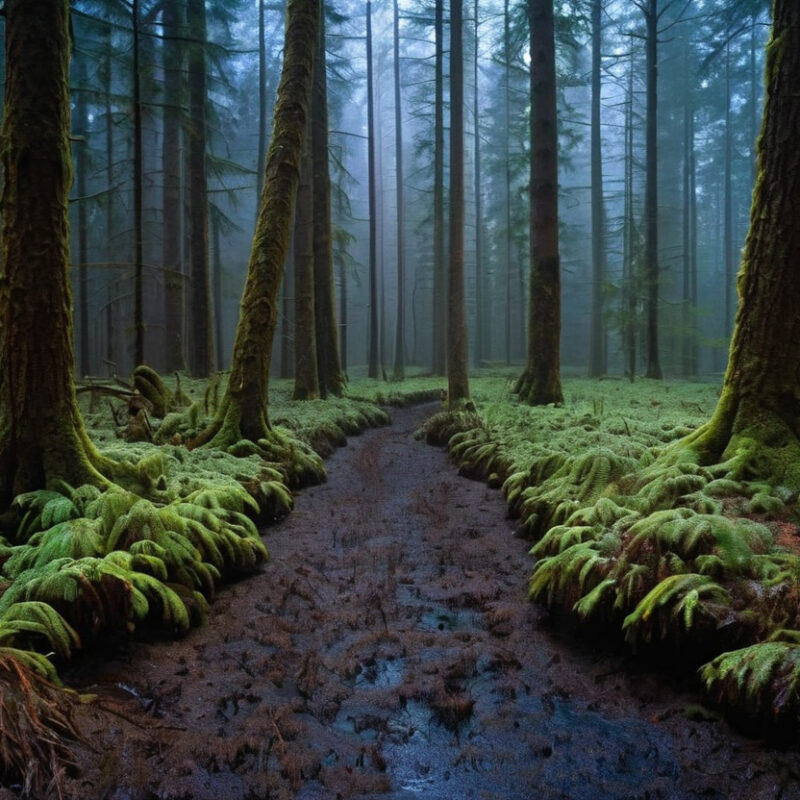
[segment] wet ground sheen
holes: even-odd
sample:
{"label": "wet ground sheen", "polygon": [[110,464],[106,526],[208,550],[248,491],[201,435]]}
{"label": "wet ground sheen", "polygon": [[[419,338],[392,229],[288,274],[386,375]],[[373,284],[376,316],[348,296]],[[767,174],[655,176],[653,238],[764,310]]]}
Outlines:
{"label": "wet ground sheen", "polygon": [[290,518],[265,532],[272,559],[261,574],[219,592],[208,624],[177,643],[130,644],[114,656],[78,665],[67,680],[98,699],[81,710],[80,722],[94,749],[81,754],[81,774],[68,785],[71,798],[231,800],[278,798],[497,799],[710,798],[800,798],[798,745],[783,751],[743,737],[719,720],[693,721],[686,714],[699,700],[692,687],[643,667],[622,651],[581,644],[560,633],[544,611],[524,599],[531,562],[527,543],[514,536],[500,493],[458,477],[444,452],[415,441],[411,435],[433,406],[393,411],[393,427],[365,432],[328,459],[329,483],[303,491]]}

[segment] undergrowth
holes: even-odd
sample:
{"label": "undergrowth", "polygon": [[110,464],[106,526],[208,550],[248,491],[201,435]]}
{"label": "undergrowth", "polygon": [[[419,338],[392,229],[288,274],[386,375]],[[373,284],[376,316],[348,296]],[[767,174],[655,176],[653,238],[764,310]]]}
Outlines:
{"label": "undergrowth", "polygon": [[[276,382],[271,392],[270,416],[280,449],[258,442],[241,441],[224,451],[208,447],[191,448],[192,441],[208,424],[224,391],[224,374],[204,383],[183,378],[166,379],[141,366],[129,384],[94,383],[81,393],[82,410],[93,438],[104,455],[130,466],[128,483],[103,491],[91,486],[70,486],[61,482],[16,497],[0,519],[0,725],[4,734],[0,753],[0,779],[22,784],[23,796],[59,796],[61,780],[70,760],[66,739],[75,737],[68,711],[71,700],[58,686],[57,669],[78,651],[101,639],[105,644],[132,635],[177,637],[203,621],[219,583],[257,571],[269,558],[257,526],[276,521],[291,511],[300,479],[325,480],[321,457],[367,427],[388,424],[388,414],[369,398],[374,386],[361,386],[363,398],[291,403],[288,382]],[[108,395],[121,399],[121,405],[108,409]]]}
{"label": "undergrowth", "polygon": [[564,407],[529,407],[518,403],[514,395],[511,373],[471,381],[478,414],[450,421],[442,436],[463,473],[501,485],[511,515],[519,518],[519,534],[533,540],[532,554],[537,558],[529,584],[529,595],[596,631],[608,627],[633,646],[681,656],[684,664],[711,659],[700,671],[708,693],[749,716],[800,720],[800,528],[796,523],[796,494],[790,488],[748,478],[737,461],[708,465],[697,464],[679,442],[708,419],[716,404],[719,388],[712,384],[571,380],[564,381]]}

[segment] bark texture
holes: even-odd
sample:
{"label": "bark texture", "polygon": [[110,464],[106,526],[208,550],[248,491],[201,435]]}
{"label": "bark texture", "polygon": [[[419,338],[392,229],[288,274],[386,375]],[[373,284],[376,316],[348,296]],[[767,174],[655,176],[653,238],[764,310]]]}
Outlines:
{"label": "bark texture", "polygon": [[800,274],[796,268],[800,260],[800,227],[796,223],[800,210],[800,116],[800,6],[793,0],[775,0],[771,40],[767,46],[766,95],[761,134],[758,141],[758,176],[752,203],[750,225],[738,278],[739,304],[722,393],[712,420],[683,442],[691,446],[704,462],[730,460],[739,477],[766,479],[800,489],[800,362],[796,356],[800,337]]}
{"label": "bark texture", "polygon": [[302,163],[295,211],[292,252],[293,258],[295,298],[294,303],[294,387],[293,398],[297,400],[310,400],[319,398],[319,388],[314,307],[314,267],[313,234],[314,199],[312,185],[312,168],[310,136],[307,136]]}
{"label": "bark texture", "polygon": [[72,299],[68,275],[69,255],[68,199],[72,176],[70,128],[68,0],[7,0],[6,5],[6,61],[5,106],[0,142],[3,182],[1,198],[3,268],[0,283],[0,507],[6,507],[15,494],[42,488],[57,478],[74,485],[85,483],[105,484],[105,480],[92,463],[101,460],[89,441],[75,401],[73,366]]}
{"label": "bark texture", "polygon": [[464,281],[464,174],[463,43],[463,15],[462,0],[452,0],[451,9],[450,148],[450,197],[447,346],[448,405],[450,410],[456,410],[469,398],[466,305]]}
{"label": "bark texture", "polygon": [[344,377],[341,364],[335,300],[335,288],[331,225],[331,190],[329,169],[328,112],[324,12],[321,11],[315,61],[312,93],[311,132],[312,173],[313,189],[313,241],[315,330],[320,393],[324,398],[328,393],[340,397],[344,388]]}
{"label": "bark texture", "polygon": [[234,343],[229,383],[218,413],[211,425],[199,438],[197,444],[209,441],[215,446],[226,447],[244,438],[255,442],[272,437],[267,414],[268,384],[272,344],[276,328],[279,290],[288,247],[299,179],[303,144],[309,115],[309,101],[319,20],[319,0],[291,0],[288,6],[284,59],[265,171],[264,182]]}
{"label": "bark texture", "polygon": [[531,41],[530,85],[531,89],[531,175],[530,186],[531,208],[530,228],[531,244],[531,275],[529,309],[527,366],[516,387],[522,401],[534,405],[563,402],[560,374],[560,264],[558,234],[558,180],[556,90],[553,0],[528,0]]}

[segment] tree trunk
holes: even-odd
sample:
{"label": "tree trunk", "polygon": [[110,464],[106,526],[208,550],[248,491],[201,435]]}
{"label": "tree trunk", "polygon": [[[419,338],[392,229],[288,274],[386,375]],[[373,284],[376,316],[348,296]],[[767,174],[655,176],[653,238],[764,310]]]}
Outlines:
{"label": "tree trunk", "polygon": [[139,0],[132,0],[131,4],[133,64],[132,68],[133,138],[133,169],[134,255],[134,359],[136,365],[143,364],[145,359],[145,334],[143,300],[143,144],[140,58],[140,38],[139,23],[140,19]]}
{"label": "tree trunk", "polygon": [[215,348],[220,357],[217,367],[222,370],[221,355],[223,348],[224,329],[223,308],[223,271],[221,246],[220,220],[218,210],[214,209],[210,218],[213,249],[213,268],[212,272],[213,286],[214,328]]}
{"label": "tree trunk", "polygon": [[184,319],[184,278],[181,257],[181,162],[182,76],[185,48],[179,37],[185,17],[184,2],[164,3],[162,22],[165,39],[162,44],[164,77],[164,97],[162,153],[163,186],[162,193],[162,261],[165,278],[164,313],[164,369],[170,373],[185,368],[185,358],[183,337]]}
{"label": "tree trunk", "polygon": [[592,0],[592,68],[591,125],[591,209],[592,231],[592,267],[589,372],[590,377],[599,377],[605,373],[605,337],[603,317],[603,295],[606,276],[605,229],[601,140],[601,52],[602,42],[601,19],[602,7],[601,0]]}
{"label": "tree trunk", "polygon": [[696,240],[696,202],[694,136],[694,108],[692,92],[687,80],[684,113],[683,193],[682,224],[683,233],[682,252],[683,267],[682,272],[682,371],[684,376],[692,377],[697,375],[697,335],[695,319],[696,309],[696,254],[693,246]]}
{"label": "tree trunk", "polygon": [[444,35],[443,8],[444,0],[436,0],[434,32],[435,40],[434,133],[433,238],[433,315],[432,370],[434,375],[444,375],[446,370],[447,299],[445,295],[444,234],[444,95],[443,87]]}
{"label": "tree trunk", "polygon": [[624,219],[623,291],[622,324],[623,350],[625,355],[627,376],[632,383],[635,379],[637,362],[637,317],[639,276],[638,275],[638,249],[633,207],[633,87],[634,61],[631,55],[626,96],[625,129],[625,182]]}
{"label": "tree trunk", "polygon": [[263,186],[263,177],[266,154],[267,142],[267,68],[265,6],[265,0],[258,0],[258,8],[259,74],[259,118],[258,139],[256,199],[260,198]]}
{"label": "tree trunk", "polygon": [[394,69],[395,147],[397,243],[397,291],[396,306],[397,310],[395,334],[395,352],[393,374],[394,380],[403,380],[405,371],[405,263],[404,196],[402,116],[400,82],[399,19],[398,0],[394,0],[394,17],[393,30],[394,52]]}
{"label": "tree trunk", "polygon": [[312,400],[320,397],[317,345],[315,325],[315,293],[313,237],[315,208],[312,176],[311,137],[309,130],[304,146],[294,219],[293,243],[292,248],[295,286],[294,319],[294,385],[293,400]]}
{"label": "tree trunk", "polygon": [[[234,343],[230,375],[225,395],[214,420],[194,444],[208,443],[218,447],[228,447],[242,439],[259,442],[274,456],[286,456],[287,444],[270,429],[267,410],[269,368],[277,318],[278,298],[283,270],[288,248],[299,178],[303,145],[309,116],[309,104],[319,20],[319,0],[290,0],[287,12],[287,27],[281,78],[265,172],[265,182],[248,265],[248,271]],[[314,477],[322,477],[321,465],[314,464]]]}
{"label": "tree trunk", "polygon": [[510,21],[509,0],[504,0],[504,105],[505,127],[504,145],[505,183],[505,277],[506,301],[505,324],[505,355],[506,363],[510,365],[512,358],[512,300],[513,296],[512,275],[512,246],[511,179],[510,146],[509,132],[511,123],[510,100]]}
{"label": "tree trunk", "polygon": [[81,376],[91,374],[89,351],[88,274],[88,250],[87,175],[89,168],[89,129],[88,106],[86,101],[87,79],[85,64],[81,59],[80,68],[77,72],[79,85],[75,100],[76,120],[76,133],[79,138],[76,145],[77,206],[78,238],[77,256],[79,279],[79,295],[78,299],[79,319],[79,340],[80,344],[78,364]]}
{"label": "tree trunk", "polygon": [[379,374],[379,341],[378,296],[377,233],[376,227],[377,219],[376,184],[376,154],[373,63],[372,41],[371,2],[367,0],[366,9],[366,38],[367,84],[368,140],[368,184],[369,206],[369,317],[368,340],[368,377],[377,378]]}
{"label": "tree trunk", "polygon": [[727,339],[731,336],[733,316],[734,266],[733,247],[733,208],[732,185],[733,135],[732,129],[731,112],[730,48],[727,44],[725,52],[725,119],[723,212],[724,216],[723,231],[724,243],[723,247],[725,276],[723,336]]}
{"label": "tree trunk", "polygon": [[[113,81],[112,54],[112,28],[108,26],[105,42],[104,64],[105,92],[106,174],[107,186],[114,187],[114,125],[111,98],[111,89]],[[114,303],[115,287],[114,272],[110,271],[111,278],[107,281],[105,321],[106,345],[105,355],[110,375],[115,361],[116,350],[114,339]],[[105,232],[106,245],[105,249],[106,261],[110,264],[113,259],[112,236],[114,232],[114,193],[109,191],[106,197]]]}
{"label": "tree trunk", "polygon": [[731,461],[733,477],[774,481],[795,490],[800,489],[800,363],[797,358],[797,344],[800,340],[800,273],[796,270],[800,255],[800,227],[796,223],[800,201],[800,158],[796,144],[800,139],[800,97],[796,91],[800,81],[800,6],[793,0],[775,0],[771,40],[767,47],[766,96],[762,126],[758,144],[758,177],[753,196],[749,231],[744,249],[738,283],[740,299],[721,397],[710,421],[681,443],[692,447],[703,462]]}
{"label": "tree trunk", "polygon": [[321,10],[319,33],[315,61],[311,105],[311,149],[313,196],[313,254],[314,276],[314,307],[317,361],[320,395],[325,398],[328,393],[338,397],[343,393],[344,383],[339,348],[335,300],[335,288],[331,228],[331,191],[329,169],[327,72],[325,46],[326,42],[324,14]]}
{"label": "tree trunk", "polygon": [[476,324],[475,359],[477,367],[481,365],[487,355],[487,346],[486,327],[488,298],[486,290],[483,257],[483,224],[482,215],[480,147],[480,116],[479,69],[479,41],[478,0],[474,0],[474,36],[473,69],[474,94],[473,98],[474,142],[475,239],[475,280]]}
{"label": "tree trunk", "polygon": [[657,104],[658,100],[657,87],[658,0],[649,0],[645,11],[646,29],[646,179],[645,195],[644,268],[647,291],[647,355],[646,378],[662,379],[659,349],[659,287],[660,279],[658,257],[658,205]]}
{"label": "tree trunk", "polygon": [[447,342],[448,408],[456,411],[469,398],[467,330],[464,279],[464,129],[463,50],[463,0],[452,0],[450,19],[450,193]]}
{"label": "tree trunk", "polygon": [[188,57],[189,111],[188,133],[189,209],[191,239],[190,254],[190,315],[191,325],[190,348],[190,370],[195,377],[207,377],[214,369],[209,251],[208,210],[206,155],[207,126],[206,121],[206,13],[204,0],[188,0],[187,17],[191,40]]}
{"label": "tree trunk", "polygon": [[107,483],[96,467],[104,462],[89,441],[76,404],[73,369],[73,336],[69,274],[69,240],[68,199],[71,184],[69,66],[69,0],[7,0],[4,7],[6,55],[5,107],[0,140],[3,180],[1,208],[3,279],[0,283],[0,404],[0,507],[6,507],[15,494],[42,488],[59,478],[73,485]]}
{"label": "tree trunk", "polygon": [[527,365],[516,386],[522,401],[534,405],[563,402],[560,375],[560,268],[558,230],[558,157],[553,0],[528,0],[531,41],[530,87],[531,95],[530,237],[531,279],[529,305]]}

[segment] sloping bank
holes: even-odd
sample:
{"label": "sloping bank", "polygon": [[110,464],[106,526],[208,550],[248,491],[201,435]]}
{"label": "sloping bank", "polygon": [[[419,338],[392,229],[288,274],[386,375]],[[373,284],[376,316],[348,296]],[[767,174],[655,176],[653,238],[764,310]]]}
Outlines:
{"label": "sloping bank", "polygon": [[565,382],[565,407],[530,408],[516,403],[507,381],[476,381],[477,414],[438,415],[421,432],[431,442],[446,443],[463,474],[501,486],[512,516],[519,517],[519,533],[532,539],[535,562],[529,586],[529,596],[590,631],[611,631],[635,648],[695,668],[709,697],[742,719],[768,730],[800,722],[800,535],[796,521],[796,495],[784,487],[751,481],[728,462],[708,468],[686,460],[658,460],[670,443],[683,438],[708,417],[717,400],[716,385],[574,380]]}

